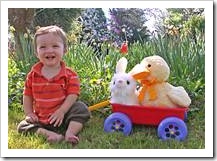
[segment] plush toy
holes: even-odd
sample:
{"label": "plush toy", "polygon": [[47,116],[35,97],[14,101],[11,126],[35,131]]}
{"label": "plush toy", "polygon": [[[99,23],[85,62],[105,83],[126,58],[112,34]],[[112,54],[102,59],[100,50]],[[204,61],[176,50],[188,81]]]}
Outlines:
{"label": "plush toy", "polygon": [[174,107],[187,107],[191,104],[191,100],[188,95],[184,88],[182,86],[176,87],[167,82],[170,73],[170,69],[168,65],[164,59],[162,57],[158,56],[150,56],[143,59],[140,64],[137,65],[134,70],[138,73],[133,75],[133,77],[140,82],[141,86],[141,87],[139,91],[138,99],[141,105],[148,106],[169,107],[173,108]]}
{"label": "plush toy", "polygon": [[110,88],[111,96],[110,103],[115,103],[129,105],[139,105],[138,98],[138,91],[136,90],[137,86],[137,82],[133,77],[131,73],[131,71],[127,73],[126,74],[127,63],[128,63],[126,58],[124,57],[123,57],[117,62],[116,67],[116,72],[112,78],[111,82],[110,83]]}

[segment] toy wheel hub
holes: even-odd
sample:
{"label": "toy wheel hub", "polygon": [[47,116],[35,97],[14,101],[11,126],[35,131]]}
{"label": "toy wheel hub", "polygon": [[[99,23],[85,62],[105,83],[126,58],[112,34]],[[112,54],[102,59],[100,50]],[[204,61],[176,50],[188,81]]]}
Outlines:
{"label": "toy wheel hub", "polygon": [[115,128],[117,130],[121,127],[118,125],[116,125]]}
{"label": "toy wheel hub", "polygon": [[172,129],[170,132],[171,135],[175,134],[175,133]]}
{"label": "toy wheel hub", "polygon": [[123,124],[118,120],[116,120],[113,124],[112,128],[114,129],[112,130],[119,131],[117,130],[122,131],[123,127],[124,129],[124,124]]}

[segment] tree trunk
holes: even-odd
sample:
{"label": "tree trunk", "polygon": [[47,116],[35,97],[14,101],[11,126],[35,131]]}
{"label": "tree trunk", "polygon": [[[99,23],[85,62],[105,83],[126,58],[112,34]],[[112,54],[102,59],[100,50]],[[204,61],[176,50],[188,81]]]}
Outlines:
{"label": "tree trunk", "polygon": [[15,44],[15,48],[17,56],[20,59],[24,59],[24,56],[22,44],[20,37],[24,35],[24,33],[28,33],[28,29],[30,29],[33,22],[33,20],[35,13],[35,9],[33,8],[9,8],[8,11],[9,24],[15,28],[14,36]]}

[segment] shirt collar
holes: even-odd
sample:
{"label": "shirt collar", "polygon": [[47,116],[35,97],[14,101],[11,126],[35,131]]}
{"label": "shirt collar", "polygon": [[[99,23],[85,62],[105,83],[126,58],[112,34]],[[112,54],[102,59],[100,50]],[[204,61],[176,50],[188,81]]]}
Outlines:
{"label": "shirt collar", "polygon": [[[63,76],[66,76],[66,66],[64,62],[63,61],[59,62],[61,63],[61,69],[58,75],[57,75],[52,79],[57,79]],[[42,76],[41,70],[43,66],[43,63],[41,62],[36,63],[32,68],[32,71],[36,73],[37,73],[37,74]]]}

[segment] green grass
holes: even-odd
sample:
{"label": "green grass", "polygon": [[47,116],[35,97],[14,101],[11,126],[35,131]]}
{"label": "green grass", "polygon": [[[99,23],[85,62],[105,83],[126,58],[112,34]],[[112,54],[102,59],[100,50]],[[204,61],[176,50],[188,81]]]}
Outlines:
{"label": "green grass", "polygon": [[201,109],[197,110],[190,110],[188,114],[188,119],[186,123],[188,130],[188,134],[187,139],[181,142],[173,140],[167,141],[161,141],[157,136],[157,127],[153,126],[139,125],[134,125],[131,135],[125,136],[121,133],[105,133],[103,130],[103,123],[105,118],[109,115],[108,108],[97,110],[99,111],[93,111],[91,119],[88,121],[79,136],[81,140],[77,145],[73,146],[65,142],[57,143],[53,143],[51,144],[47,142],[44,137],[32,134],[24,135],[17,133],[16,128],[19,122],[23,117],[23,113],[13,110],[9,112],[9,137],[8,145],[9,149],[68,149],[72,148],[79,149],[205,149],[205,118],[204,105],[200,107],[198,105],[204,104],[204,99],[199,99],[192,104],[192,105],[192,109],[197,109],[193,107],[193,105]]}

